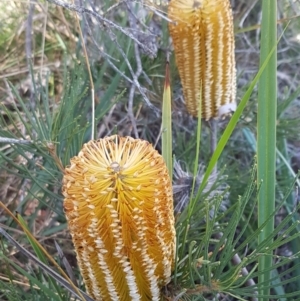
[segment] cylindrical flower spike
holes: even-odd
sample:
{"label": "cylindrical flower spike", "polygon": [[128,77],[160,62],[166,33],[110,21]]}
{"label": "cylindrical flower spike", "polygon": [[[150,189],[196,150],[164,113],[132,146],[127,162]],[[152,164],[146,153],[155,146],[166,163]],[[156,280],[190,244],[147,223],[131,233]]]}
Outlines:
{"label": "cylindrical flower spike", "polygon": [[200,96],[202,100],[201,104],[202,116],[206,120],[226,114],[236,109],[235,97],[236,91],[236,77],[234,45],[233,18],[229,0],[172,0],[169,5],[168,13],[168,17],[173,21],[169,23],[169,29],[173,42],[177,65],[182,84],[184,96],[189,113],[197,118],[200,98]]}
{"label": "cylindrical flower spike", "polygon": [[160,300],[160,288],[169,282],[175,255],[175,235],[172,190],[171,182],[166,166],[162,157],[148,142],[128,137],[111,136],[97,141],[91,141],[84,145],[78,156],[71,159],[71,165],[66,169],[63,182],[64,206],[69,228],[77,255],[78,261],[88,294],[95,300],[116,301],[133,301]]}

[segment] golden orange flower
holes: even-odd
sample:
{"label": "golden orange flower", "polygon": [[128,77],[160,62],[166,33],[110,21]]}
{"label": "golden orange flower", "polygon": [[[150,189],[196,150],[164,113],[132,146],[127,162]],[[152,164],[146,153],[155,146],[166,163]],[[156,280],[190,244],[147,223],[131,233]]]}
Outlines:
{"label": "golden orange flower", "polygon": [[184,96],[189,113],[197,118],[200,98],[202,98],[202,117],[208,120],[211,118],[221,116],[235,110],[236,108],[235,98],[236,90],[236,76],[234,46],[233,19],[229,0],[172,0],[169,5],[168,12],[168,17],[173,21],[169,23],[170,34],[173,40],[174,50],[176,58],[176,62],[182,84]]}
{"label": "golden orange flower", "polygon": [[115,301],[160,300],[160,288],[169,282],[175,254],[175,234],[173,210],[172,187],[165,163],[161,155],[146,141],[116,135],[95,141],[91,141],[84,145],[78,156],[71,159],[71,165],[66,168],[63,182],[64,206],[78,261],[88,294],[96,300]]}

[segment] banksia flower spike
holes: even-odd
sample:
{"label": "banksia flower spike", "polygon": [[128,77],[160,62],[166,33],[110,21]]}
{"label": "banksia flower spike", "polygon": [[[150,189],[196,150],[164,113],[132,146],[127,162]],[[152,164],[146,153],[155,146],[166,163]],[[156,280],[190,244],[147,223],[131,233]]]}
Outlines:
{"label": "banksia flower spike", "polygon": [[184,96],[189,113],[197,118],[200,96],[202,100],[202,117],[207,120],[229,113],[236,109],[235,97],[236,91],[236,75],[234,49],[233,19],[229,0],[172,0],[169,5],[168,12],[168,17],[173,21],[169,23],[169,29],[173,42],[177,65],[182,84]]}
{"label": "banksia flower spike", "polygon": [[69,228],[77,255],[78,261],[88,294],[95,300],[115,301],[160,300],[160,289],[170,281],[171,272],[175,254],[175,235],[172,192],[171,182],[163,158],[148,142],[128,137],[120,137],[116,135],[95,141],[91,141],[84,145],[78,156],[71,159],[71,165],[66,168],[63,182],[64,206]]}

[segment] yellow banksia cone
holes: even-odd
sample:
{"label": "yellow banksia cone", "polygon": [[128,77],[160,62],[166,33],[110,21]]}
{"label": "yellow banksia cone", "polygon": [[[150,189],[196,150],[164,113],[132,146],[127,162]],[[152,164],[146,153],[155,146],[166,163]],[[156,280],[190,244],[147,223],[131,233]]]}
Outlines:
{"label": "yellow banksia cone", "polygon": [[235,97],[236,91],[236,77],[234,45],[233,18],[229,0],[172,0],[169,5],[168,12],[168,17],[173,21],[169,23],[169,29],[173,42],[176,61],[182,84],[185,101],[190,114],[197,117],[200,97],[202,97],[201,107],[202,117],[207,120],[227,114],[236,109]]}
{"label": "yellow banksia cone", "polygon": [[161,287],[169,282],[175,255],[175,235],[171,181],[168,174],[166,166],[161,155],[147,141],[114,135],[97,141],[91,141],[84,145],[78,156],[71,159],[71,165],[65,169],[63,182],[64,206],[69,228],[77,254],[77,258],[86,287],[87,293],[95,300],[115,301],[160,300],[160,293]]}

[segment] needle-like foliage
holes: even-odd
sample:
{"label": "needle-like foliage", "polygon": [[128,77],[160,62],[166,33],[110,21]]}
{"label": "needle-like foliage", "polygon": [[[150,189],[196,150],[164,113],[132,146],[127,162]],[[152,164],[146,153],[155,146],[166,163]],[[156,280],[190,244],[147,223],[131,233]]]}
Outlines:
{"label": "needle-like foliage", "polygon": [[[300,82],[298,74],[299,44],[297,35],[300,30],[297,17],[300,13],[299,3],[286,0],[277,1],[277,23],[265,28],[266,15],[261,13],[263,1],[231,1],[235,34],[235,56],[237,75],[237,108],[232,117],[220,121],[217,145],[212,155],[210,149],[210,130],[201,119],[195,121],[188,113],[183,99],[185,92],[174,53],[166,54],[172,47],[168,27],[176,24],[168,16],[168,1],[85,1],[76,3],[55,0],[47,2],[30,2],[29,8],[25,3],[4,1],[5,5],[5,28],[0,34],[0,203],[0,300],[93,300],[98,283],[83,280],[93,269],[85,269],[81,277],[79,266],[87,266],[88,256],[76,262],[75,247],[82,254],[81,246],[89,242],[90,252],[100,242],[90,230],[99,230],[99,236],[105,243],[105,248],[117,246],[115,236],[130,243],[144,231],[150,238],[141,248],[156,256],[154,261],[150,254],[141,275],[148,274],[155,297],[150,297],[151,285],[142,277],[134,282],[144,287],[149,299],[174,300],[297,300],[300,293],[299,224],[298,185],[300,126],[299,106]],[[118,166],[112,162],[105,168],[97,161],[94,173],[85,178],[84,160],[95,158],[94,151],[80,152],[86,142],[94,150],[95,142],[90,142],[93,117],[95,122],[95,141],[104,141],[106,136],[144,142],[155,154],[164,156],[169,175],[173,172],[173,190],[176,208],[174,214],[176,241],[171,269],[161,243],[164,238],[162,228],[168,223],[162,218],[146,226],[135,227],[134,215],[114,215],[115,223],[107,224],[115,200],[123,213],[133,209],[128,197],[137,197],[133,188],[144,188],[139,201],[148,201],[143,212],[136,219],[140,221],[160,216],[161,210],[171,209],[170,197],[152,187],[151,183],[163,184],[161,190],[171,189],[165,178],[159,182],[160,171],[150,172],[146,164],[127,182]],[[102,262],[108,263],[110,273],[117,276],[113,263],[123,275],[114,277],[114,287],[120,288],[131,277],[129,261],[140,262],[129,257],[122,262],[93,260],[93,267],[101,269],[102,284],[109,278]],[[262,141],[276,130],[277,144],[271,147],[275,163],[273,171],[265,174],[263,184],[257,176],[261,163]],[[265,180],[276,183],[270,211],[261,219],[258,210]],[[108,187],[95,185],[93,176],[101,169],[118,189],[111,189],[108,207],[97,206]],[[268,40],[277,25],[278,30],[277,71],[272,59],[276,51],[275,46],[262,51],[261,34]],[[87,226],[89,239],[83,240],[75,222],[71,228],[77,240],[73,246],[65,215]],[[122,299],[107,285],[105,298]],[[131,255],[137,247],[127,244],[122,255]],[[94,83],[95,112],[91,104],[91,79]],[[83,42],[87,51],[89,66],[82,57]],[[277,78],[278,84],[263,77],[265,72]],[[208,93],[205,85],[200,90],[199,102]],[[79,36],[75,12],[80,22],[83,40]],[[69,172],[74,163],[78,167],[75,178]],[[269,223],[275,226],[267,235],[262,235]],[[80,206],[88,200],[96,200],[96,205]],[[277,88],[278,97],[264,97]],[[272,123],[262,124],[273,111]],[[135,151],[130,148],[125,150],[128,159]],[[186,1],[194,6],[199,10],[199,1]],[[141,148],[134,156],[139,159],[144,154]],[[153,263],[161,255],[164,265]],[[149,197],[154,190],[158,204]],[[260,104],[256,103],[258,82]],[[99,221],[90,216],[99,212]],[[212,84],[219,82],[212,73]],[[75,216],[82,209],[84,218]],[[127,301],[134,300],[127,291]],[[166,76],[166,59],[170,73]],[[221,5],[228,1],[213,0]],[[272,265],[261,265],[263,259]],[[216,164],[220,170],[214,174]]]}

